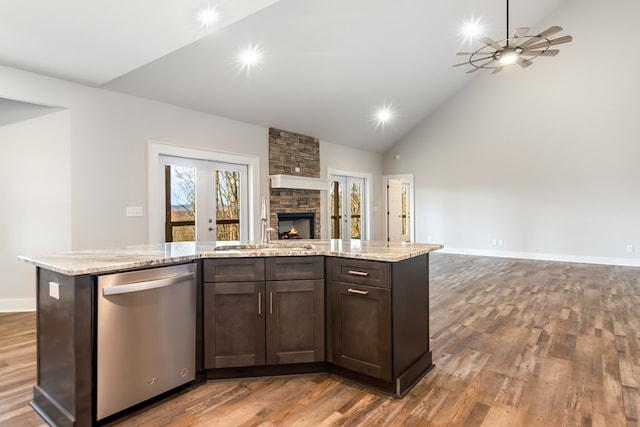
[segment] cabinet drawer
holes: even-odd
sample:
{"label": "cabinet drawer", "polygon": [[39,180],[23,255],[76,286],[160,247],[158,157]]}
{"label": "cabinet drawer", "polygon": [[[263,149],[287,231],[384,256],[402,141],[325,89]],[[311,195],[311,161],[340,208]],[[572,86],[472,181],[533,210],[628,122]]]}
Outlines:
{"label": "cabinet drawer", "polygon": [[296,257],[288,256],[286,257],[272,257],[266,259],[266,280],[293,280],[322,279],[324,276],[324,258],[321,256],[298,256]]}
{"label": "cabinet drawer", "polygon": [[222,258],[218,259],[208,259],[204,260],[203,276],[204,282],[234,282],[261,281],[265,279],[265,262],[264,258]]}
{"label": "cabinet drawer", "polygon": [[327,271],[327,277],[334,281],[359,284],[387,288],[391,288],[391,267],[390,263],[365,260],[327,257],[326,261]]}

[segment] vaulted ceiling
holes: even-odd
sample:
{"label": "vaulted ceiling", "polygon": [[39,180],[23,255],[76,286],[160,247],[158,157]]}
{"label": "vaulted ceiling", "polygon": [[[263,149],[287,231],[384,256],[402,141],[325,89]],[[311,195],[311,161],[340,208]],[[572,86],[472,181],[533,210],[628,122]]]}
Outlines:
{"label": "vaulted ceiling", "polygon": [[[83,0],[58,0],[54,2],[2,0],[0,6],[0,64],[93,86],[152,99],[266,127],[276,127],[313,136],[326,141],[382,153],[480,73],[465,74],[466,68],[451,68],[452,64],[463,61],[455,52],[480,48],[480,42],[464,41],[459,29],[472,18],[485,24],[484,34],[497,40],[506,38],[505,2],[501,0],[462,0],[458,1],[416,0],[262,0],[150,0],[94,2]],[[510,1],[510,27],[527,26],[534,32],[563,23],[553,22],[553,11],[567,0]],[[197,11],[206,6],[216,9],[220,17],[208,30],[196,22]],[[260,51],[261,61],[249,68],[238,63],[238,55],[250,46]],[[374,114],[385,105],[390,108],[394,117],[384,126],[376,122]]]}

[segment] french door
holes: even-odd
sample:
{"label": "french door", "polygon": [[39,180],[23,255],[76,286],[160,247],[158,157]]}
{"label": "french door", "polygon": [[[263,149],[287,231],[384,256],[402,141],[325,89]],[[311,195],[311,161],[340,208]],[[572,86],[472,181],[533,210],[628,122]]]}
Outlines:
{"label": "french door", "polygon": [[164,169],[165,219],[165,241],[233,241],[248,240],[248,218],[247,165],[160,155],[160,162]]}
{"label": "french door", "polygon": [[330,209],[331,239],[362,239],[365,226],[364,222],[365,192],[365,178],[336,175],[331,175],[330,204]]}

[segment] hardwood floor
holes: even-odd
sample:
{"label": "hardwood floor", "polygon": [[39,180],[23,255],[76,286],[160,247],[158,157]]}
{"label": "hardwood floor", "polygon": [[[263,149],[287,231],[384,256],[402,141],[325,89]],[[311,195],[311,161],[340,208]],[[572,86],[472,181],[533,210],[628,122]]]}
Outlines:
{"label": "hardwood floor", "polygon": [[[321,425],[458,426],[638,426],[640,422],[640,270],[636,268],[453,255],[435,253],[431,257],[431,343],[436,367],[402,400],[371,392],[344,380],[324,374],[302,376],[211,382],[145,408],[116,421],[111,426],[313,426]],[[34,313],[0,314],[0,426],[44,426],[43,422],[28,406],[35,377]]]}

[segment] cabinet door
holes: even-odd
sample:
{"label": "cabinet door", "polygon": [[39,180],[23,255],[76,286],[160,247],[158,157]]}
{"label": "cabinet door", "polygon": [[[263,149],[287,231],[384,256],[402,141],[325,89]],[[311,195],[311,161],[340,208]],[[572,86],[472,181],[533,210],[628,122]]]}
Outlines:
{"label": "cabinet door", "polygon": [[391,339],[391,290],[387,289],[339,282],[328,282],[328,319],[327,323],[330,345],[328,360],[335,365],[373,377],[388,381],[392,380],[391,357],[392,344]]}
{"label": "cabinet door", "polygon": [[266,346],[267,356],[267,364],[271,365],[280,364],[305,363],[325,360],[324,342],[325,338],[324,327],[324,280],[313,280],[268,281],[266,285],[267,289],[267,342]]}
{"label": "cabinet door", "polygon": [[264,282],[239,282],[235,283],[204,283],[204,334],[205,368],[219,368],[264,365],[265,361],[265,305]]}

